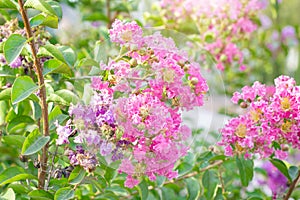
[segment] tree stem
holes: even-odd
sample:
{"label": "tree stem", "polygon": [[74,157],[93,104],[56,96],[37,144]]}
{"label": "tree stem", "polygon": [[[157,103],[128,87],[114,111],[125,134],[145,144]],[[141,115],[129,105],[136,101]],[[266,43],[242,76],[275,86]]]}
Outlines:
{"label": "tree stem", "polygon": [[[44,82],[44,78],[42,73],[42,69],[40,61],[37,56],[37,52],[35,44],[35,41],[32,32],[27,14],[24,8],[23,1],[24,0],[18,0],[18,3],[20,7],[20,13],[22,16],[26,33],[28,39],[32,38],[29,42],[29,43],[34,61],[34,65],[36,73],[37,73],[38,83],[40,90],[41,107],[42,111],[43,127],[43,135],[45,136],[49,136],[48,112],[48,109],[46,99],[46,90]],[[41,168],[39,169],[38,178],[38,188],[40,189],[44,189],[47,167],[48,154],[48,150],[49,144],[47,143],[43,148],[42,153],[39,157],[40,165],[41,163]]]}
{"label": "tree stem", "polygon": [[299,169],[298,175],[291,184],[287,193],[284,198],[284,200],[288,200],[296,186],[298,181],[299,181],[300,177],[300,171]]}

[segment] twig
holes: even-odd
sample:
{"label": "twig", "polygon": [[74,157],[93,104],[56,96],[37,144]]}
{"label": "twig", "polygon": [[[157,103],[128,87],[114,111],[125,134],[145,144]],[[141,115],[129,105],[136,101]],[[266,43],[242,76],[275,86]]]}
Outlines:
{"label": "twig", "polygon": [[56,157],[58,149],[58,147],[57,145],[54,153],[52,159],[50,170],[48,176],[47,181],[45,186],[46,190],[48,190],[49,182],[50,182],[50,178],[51,178],[54,166],[55,157]]}
{"label": "twig", "polygon": [[300,171],[299,169],[298,175],[291,184],[287,193],[284,198],[284,200],[288,200],[296,186],[298,181],[299,181],[300,177]]}
{"label": "twig", "polygon": [[[38,82],[40,90],[41,106],[42,111],[43,127],[43,135],[45,136],[49,136],[48,108],[46,100],[46,89],[44,83],[44,78],[42,73],[42,69],[40,61],[37,56],[37,51],[35,45],[35,41],[32,32],[27,14],[24,8],[23,1],[24,0],[18,0],[18,3],[20,7],[20,13],[21,13],[25,28],[27,37],[29,39],[33,38],[31,39],[29,43],[32,53],[32,55],[34,59],[34,66],[37,74]],[[43,148],[42,153],[39,157],[40,165],[41,163],[41,168],[39,169],[38,178],[38,188],[40,189],[44,189],[46,174],[48,155],[48,150],[49,144],[47,143]]]}

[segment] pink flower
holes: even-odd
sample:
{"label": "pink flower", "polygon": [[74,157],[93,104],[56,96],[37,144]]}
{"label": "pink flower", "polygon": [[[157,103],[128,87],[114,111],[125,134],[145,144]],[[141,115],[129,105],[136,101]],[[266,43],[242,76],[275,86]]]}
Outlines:
{"label": "pink flower", "polygon": [[109,30],[109,32],[110,38],[112,42],[118,43],[121,45],[126,45],[124,46],[131,45],[135,45],[139,47],[141,47],[142,43],[143,43],[142,36],[143,32],[140,26],[138,26],[136,22],[123,22],[117,19],[112,25],[112,29]]}

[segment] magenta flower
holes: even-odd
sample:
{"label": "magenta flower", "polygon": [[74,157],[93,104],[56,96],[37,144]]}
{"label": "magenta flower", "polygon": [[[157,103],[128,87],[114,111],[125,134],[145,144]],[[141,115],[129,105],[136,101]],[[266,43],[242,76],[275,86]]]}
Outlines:
{"label": "magenta flower", "polygon": [[275,86],[269,87],[256,82],[251,86],[246,86],[242,88],[242,92],[235,92],[231,100],[236,104],[239,103],[242,108],[246,108],[246,112],[238,117],[231,119],[221,131],[222,133],[222,141],[218,144],[225,146],[225,154],[232,157],[234,154],[247,153],[245,156],[250,157],[257,153],[260,157],[265,158],[271,156],[281,159],[285,159],[289,154],[282,148],[286,145],[291,145],[293,148],[300,149],[300,125],[300,117],[299,113],[300,105],[300,98],[299,94],[300,88],[296,83],[294,79],[287,76],[280,76],[274,80]]}

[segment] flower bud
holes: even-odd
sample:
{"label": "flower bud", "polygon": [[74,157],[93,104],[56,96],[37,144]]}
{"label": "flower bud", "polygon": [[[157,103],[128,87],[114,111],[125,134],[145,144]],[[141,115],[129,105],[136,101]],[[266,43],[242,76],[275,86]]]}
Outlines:
{"label": "flower bud", "polygon": [[199,81],[198,78],[194,77],[190,80],[192,85],[196,85]]}
{"label": "flower bud", "polygon": [[132,58],[129,62],[132,67],[136,67],[137,65],[138,64],[136,59],[134,58]]}
{"label": "flower bud", "polygon": [[241,102],[240,105],[240,107],[244,109],[248,107],[248,104],[245,102]]}

